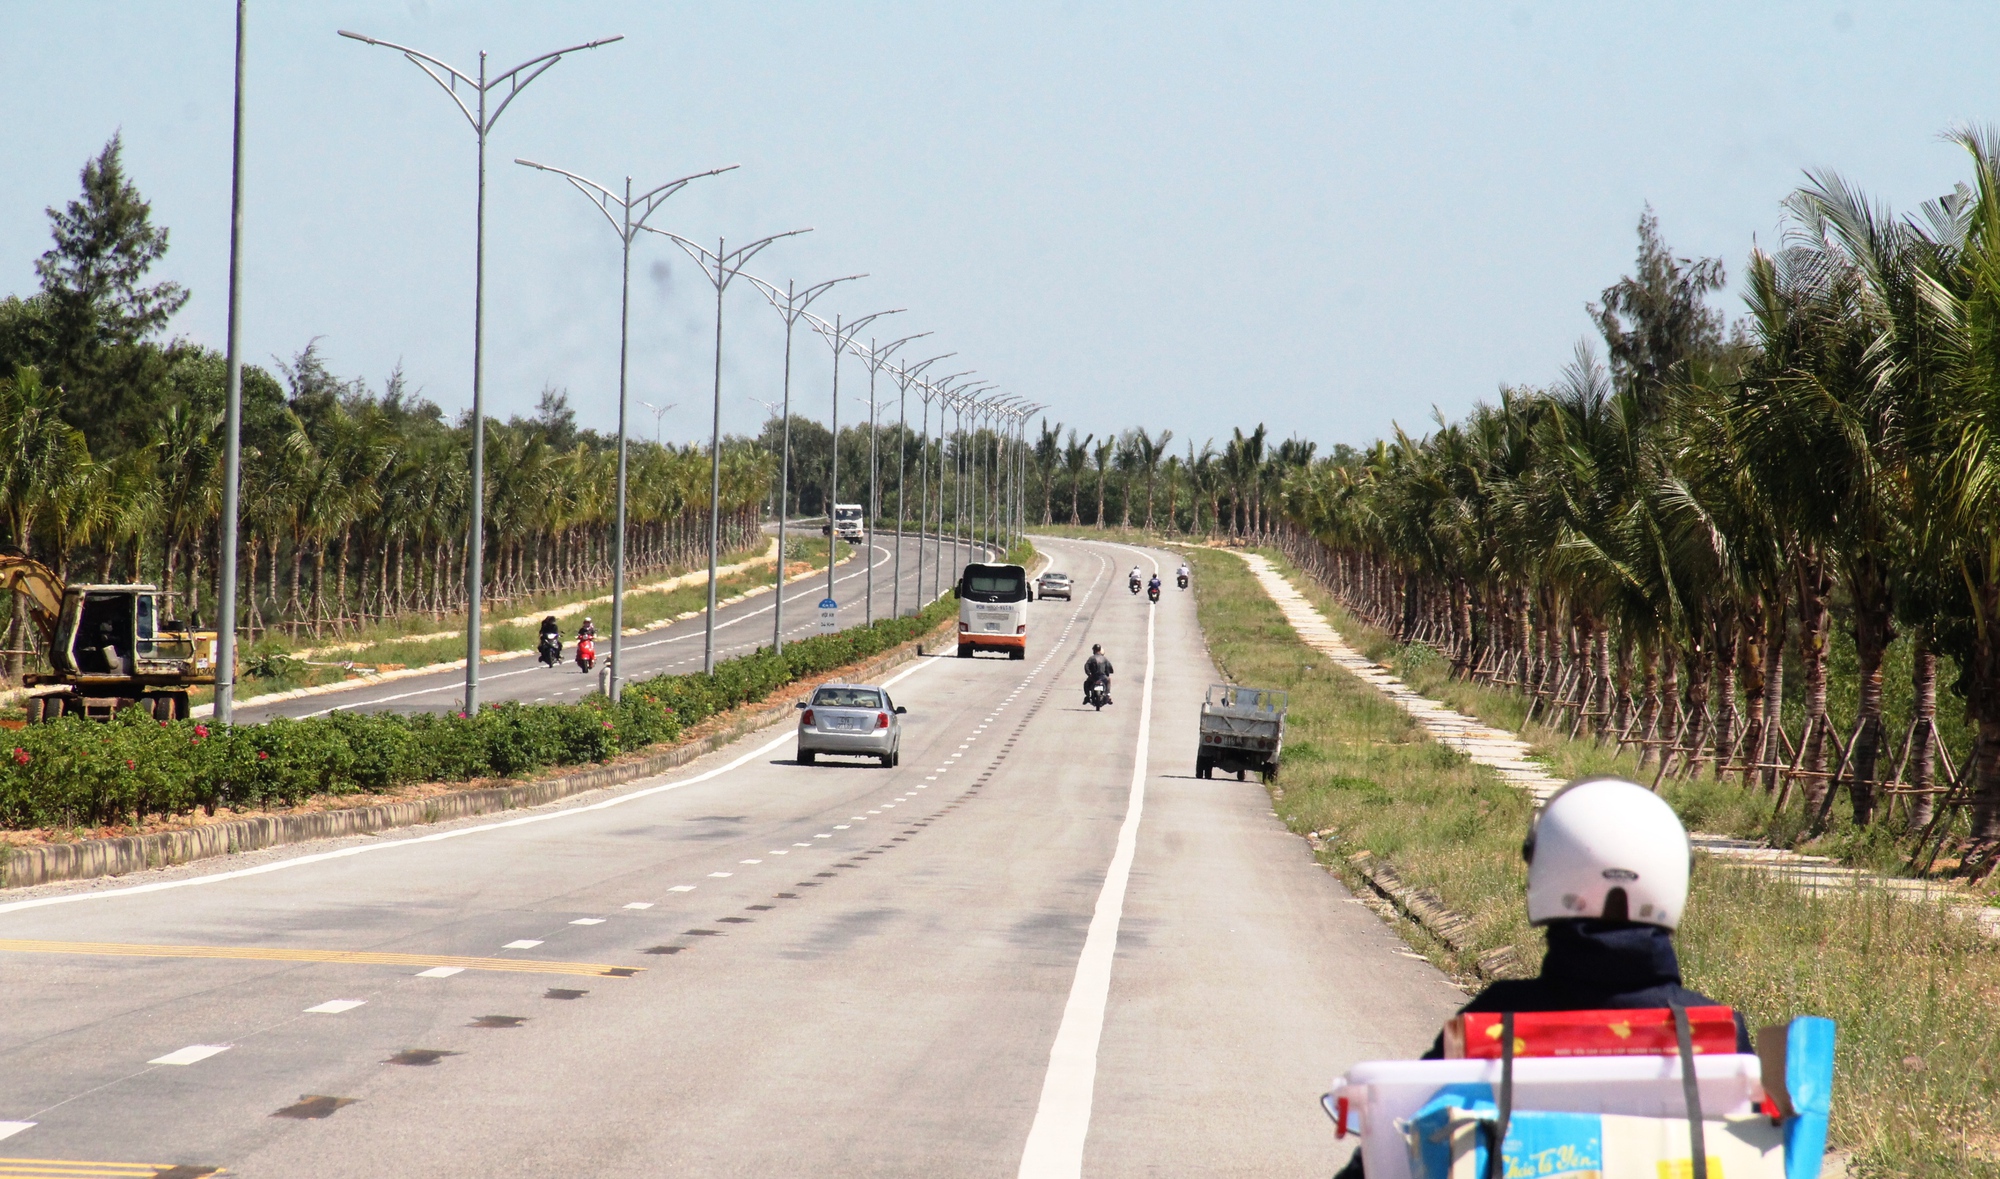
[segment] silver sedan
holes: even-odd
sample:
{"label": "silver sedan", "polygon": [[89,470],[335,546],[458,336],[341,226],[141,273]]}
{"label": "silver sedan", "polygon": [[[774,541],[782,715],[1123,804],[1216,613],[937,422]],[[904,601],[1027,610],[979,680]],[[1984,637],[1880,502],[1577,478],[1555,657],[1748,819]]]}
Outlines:
{"label": "silver sedan", "polygon": [[812,766],[820,753],[878,758],[883,767],[899,765],[901,720],[907,709],[895,705],[884,688],[866,685],[828,684],[817,688],[810,699],[797,705],[801,712],[798,730],[797,762]]}

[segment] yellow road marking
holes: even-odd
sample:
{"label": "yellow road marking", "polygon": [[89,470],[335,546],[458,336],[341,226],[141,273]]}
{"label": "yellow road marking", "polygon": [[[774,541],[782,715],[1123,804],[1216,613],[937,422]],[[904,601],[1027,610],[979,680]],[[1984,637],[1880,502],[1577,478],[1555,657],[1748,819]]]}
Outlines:
{"label": "yellow road marking", "polygon": [[451,967],[486,971],[614,977],[630,977],[641,969],[593,963],[332,950],[237,946],[156,945],[0,939],[0,952],[109,956],[301,962],[365,965],[413,966],[426,968]]}
{"label": "yellow road marking", "polygon": [[9,1179],[126,1179],[132,1177],[151,1179],[163,1174],[210,1175],[224,1173],[218,1168],[198,1168],[156,1163],[132,1163],[20,1158],[0,1158],[0,1176]]}

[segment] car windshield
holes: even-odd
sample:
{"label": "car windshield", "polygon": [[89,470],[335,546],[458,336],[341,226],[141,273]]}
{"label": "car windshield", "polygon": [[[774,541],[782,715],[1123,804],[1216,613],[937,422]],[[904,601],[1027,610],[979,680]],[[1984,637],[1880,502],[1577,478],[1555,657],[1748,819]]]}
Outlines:
{"label": "car windshield", "polygon": [[1061,582],[1070,580],[1069,575],[1057,572],[1059,573],[1047,573],[1042,576],[1042,580],[1053,582]]}
{"label": "car windshield", "polygon": [[872,688],[840,687],[822,687],[816,691],[813,702],[817,707],[844,707],[877,709],[882,707],[882,693]]}

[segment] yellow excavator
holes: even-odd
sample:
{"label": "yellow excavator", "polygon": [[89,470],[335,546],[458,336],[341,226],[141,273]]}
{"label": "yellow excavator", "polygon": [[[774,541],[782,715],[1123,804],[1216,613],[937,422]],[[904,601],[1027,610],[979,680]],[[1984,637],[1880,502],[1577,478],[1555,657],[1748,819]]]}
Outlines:
{"label": "yellow excavator", "polygon": [[41,639],[53,672],[30,672],[23,678],[26,686],[37,689],[25,702],[29,724],[68,715],[107,720],[119,710],[137,707],[162,720],[185,719],[189,714],[189,687],[214,684],[216,632],[195,630],[165,615],[170,594],[151,584],[65,586],[52,570],[24,555],[0,553],[0,590],[17,593]]}

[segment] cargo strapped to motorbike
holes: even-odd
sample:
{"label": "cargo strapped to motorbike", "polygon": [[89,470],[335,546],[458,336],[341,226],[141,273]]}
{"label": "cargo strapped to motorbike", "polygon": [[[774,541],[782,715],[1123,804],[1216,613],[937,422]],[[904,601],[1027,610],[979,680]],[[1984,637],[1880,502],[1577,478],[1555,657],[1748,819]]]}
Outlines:
{"label": "cargo strapped to motorbike", "polygon": [[1814,1179],[1824,1153],[1833,1077],[1834,1024],[1819,1017],[1803,1017],[1759,1032],[1757,1054],[1737,1054],[1734,1013],[1722,1007],[1466,1014],[1446,1029],[1447,1060],[1370,1062],[1354,1066],[1321,1101],[1344,1138],[1359,1117],[1364,1169],[1371,1179],[1660,1179]]}

